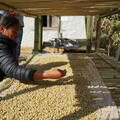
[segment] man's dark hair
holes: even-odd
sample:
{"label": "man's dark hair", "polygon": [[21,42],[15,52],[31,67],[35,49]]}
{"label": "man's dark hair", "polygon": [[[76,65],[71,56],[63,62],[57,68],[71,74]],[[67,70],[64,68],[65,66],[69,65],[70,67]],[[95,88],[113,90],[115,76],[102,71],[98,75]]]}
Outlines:
{"label": "man's dark hair", "polygon": [[9,15],[2,15],[0,19],[0,26],[2,26],[6,28],[7,29],[18,24],[19,24],[19,23],[18,19],[13,16]]}

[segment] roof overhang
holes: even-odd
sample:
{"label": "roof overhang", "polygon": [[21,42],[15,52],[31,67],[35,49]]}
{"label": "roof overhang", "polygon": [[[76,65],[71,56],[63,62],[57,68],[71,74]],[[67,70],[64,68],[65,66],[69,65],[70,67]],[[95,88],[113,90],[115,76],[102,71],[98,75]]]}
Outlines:
{"label": "roof overhang", "polygon": [[85,16],[89,15],[91,16],[102,15],[106,13],[108,13],[112,11],[117,10],[120,8],[120,1],[118,0],[0,0],[0,9],[2,9],[16,12],[17,13],[21,14],[25,16],[32,16],[34,17],[40,15],[51,15],[68,16]]}

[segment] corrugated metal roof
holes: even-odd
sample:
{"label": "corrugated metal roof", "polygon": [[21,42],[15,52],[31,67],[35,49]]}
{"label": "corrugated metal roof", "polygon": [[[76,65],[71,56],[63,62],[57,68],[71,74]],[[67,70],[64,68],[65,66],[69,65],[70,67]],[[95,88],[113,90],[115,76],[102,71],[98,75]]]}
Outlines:
{"label": "corrugated metal roof", "polygon": [[99,15],[115,10],[120,8],[120,0],[0,0],[0,8],[3,9],[12,11],[17,12],[26,16],[46,15],[58,15],[62,16],[83,15]]}

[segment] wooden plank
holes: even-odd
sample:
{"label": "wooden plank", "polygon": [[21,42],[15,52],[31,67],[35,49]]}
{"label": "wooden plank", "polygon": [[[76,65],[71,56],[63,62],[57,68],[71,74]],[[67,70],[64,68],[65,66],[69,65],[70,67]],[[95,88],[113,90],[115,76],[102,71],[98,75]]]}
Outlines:
{"label": "wooden plank", "polygon": [[118,78],[103,78],[103,81],[106,82],[111,82],[120,83],[120,79]]}
{"label": "wooden plank", "polygon": [[112,82],[114,83],[109,82],[105,82],[105,85],[109,87],[115,87],[113,86],[118,87],[120,88],[120,84],[118,83]]}
{"label": "wooden plank", "polygon": [[[34,11],[32,10],[33,11],[28,10],[24,10],[24,12],[27,12],[32,14],[41,15],[62,15],[60,16],[65,15],[84,15],[82,16],[87,15],[94,15],[103,14],[101,13],[105,12],[105,9],[104,11],[100,12],[102,11],[96,10],[82,9],[80,9],[76,10],[78,9],[74,10],[76,9],[72,10],[66,10],[66,11],[61,9],[57,10],[45,9],[47,10],[42,9],[44,10],[37,10],[39,11],[35,10]],[[109,10],[107,9],[106,9],[107,12]]]}
{"label": "wooden plank", "polygon": [[[44,0],[45,2],[65,2],[69,3],[78,2],[102,2],[100,1],[105,2],[111,2],[115,1],[118,2],[118,0]],[[24,2],[38,2],[38,1],[38,0],[2,0],[4,2],[19,2],[17,3]],[[40,0],[39,1],[40,2],[43,2],[43,0]]]}
{"label": "wooden plank", "polygon": [[120,75],[118,74],[115,75],[115,73],[107,73],[109,74],[105,73],[100,73],[102,78],[109,78],[107,79],[111,78],[115,78],[120,79]]}
{"label": "wooden plank", "polygon": [[100,2],[102,1],[98,2],[92,2],[88,1],[90,2],[78,2],[70,4],[69,3],[65,3],[59,2],[61,3],[51,2],[25,2],[19,3],[13,2],[5,3],[7,4],[16,6],[18,8],[59,8],[57,7],[62,8],[67,7],[71,8],[75,7],[73,8],[80,7],[97,7],[95,8],[101,7],[105,8],[106,7],[113,7],[111,8],[115,7],[114,8],[118,6],[119,7],[117,3],[115,2]]}
{"label": "wooden plank", "polygon": [[[17,9],[19,10],[31,12],[35,13],[36,12],[45,12],[52,11],[56,11],[60,12],[58,11],[65,12],[63,11],[68,12],[72,11],[75,12],[80,12],[82,9],[82,12],[86,12],[84,11],[89,12],[93,12],[91,11],[95,12],[99,12],[103,11],[103,10],[98,9],[94,8],[96,9],[82,8],[77,8],[79,9],[75,8],[70,8],[72,9],[66,8],[58,8],[60,7],[53,9],[55,8],[42,8],[44,9],[40,8],[36,9],[35,8],[25,9]],[[109,9],[106,8],[105,10],[104,8],[104,12],[106,10],[106,11]]]}
{"label": "wooden plank", "polygon": [[110,56],[108,60],[108,56],[102,55],[103,54],[98,54],[104,61],[110,65],[116,70],[119,72],[120,72],[120,63],[116,64],[116,61],[112,59],[111,60]]}

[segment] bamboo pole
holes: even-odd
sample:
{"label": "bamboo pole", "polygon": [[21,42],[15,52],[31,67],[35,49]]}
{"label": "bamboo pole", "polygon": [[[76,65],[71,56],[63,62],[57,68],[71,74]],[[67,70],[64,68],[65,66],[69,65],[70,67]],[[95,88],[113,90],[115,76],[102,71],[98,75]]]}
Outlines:
{"label": "bamboo pole", "polygon": [[96,39],[95,52],[97,52],[98,54],[99,50],[100,41],[101,31],[101,19],[99,19],[97,20],[96,33]]}
{"label": "bamboo pole", "polygon": [[119,60],[120,56],[120,43],[118,46],[117,52],[116,50],[115,60]]}
{"label": "bamboo pole", "polygon": [[34,48],[33,52],[41,52],[42,50],[42,30],[43,32],[42,27],[42,17],[41,16],[37,16],[39,17],[35,18],[35,31],[34,44]]}
{"label": "bamboo pole", "polygon": [[86,48],[87,46],[86,51],[87,53],[91,52],[91,48],[92,42],[91,44],[92,40],[91,42],[92,34],[92,16],[87,16],[87,29],[86,27],[87,33],[87,44]]}
{"label": "bamboo pole", "polygon": [[62,38],[61,27],[61,16],[59,16],[59,21],[58,34],[58,38]]}

